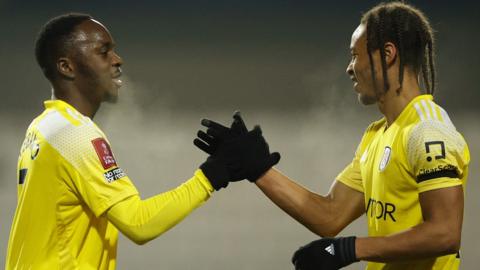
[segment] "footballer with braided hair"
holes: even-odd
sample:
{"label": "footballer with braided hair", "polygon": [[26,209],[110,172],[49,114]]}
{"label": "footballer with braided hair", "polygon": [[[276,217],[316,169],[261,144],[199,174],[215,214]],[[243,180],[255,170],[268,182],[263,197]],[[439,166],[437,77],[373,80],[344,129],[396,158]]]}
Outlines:
{"label": "footballer with braided hair", "polygon": [[[352,80],[360,102],[365,105],[376,104],[384,117],[372,123],[366,130],[355,153],[352,161],[335,179],[328,194],[323,196],[309,191],[274,168],[269,169],[254,182],[278,206],[321,238],[299,248],[294,254],[292,260],[296,270],[329,270],[338,269],[360,260],[368,261],[367,270],[387,269],[392,270],[450,270],[460,268],[460,248],[464,203],[464,194],[470,158],[468,147],[462,136],[456,129],[445,110],[432,100],[435,84],[434,45],[433,31],[425,15],[415,7],[401,2],[380,3],[365,13],[352,36],[350,45],[351,59],[346,71]],[[240,168],[247,168],[257,160],[254,149],[260,146],[244,141],[242,146],[231,151],[231,156],[236,158]],[[368,218],[368,237],[336,237],[344,228],[363,214]],[[207,136],[200,132],[196,144],[204,150],[209,150],[200,140],[215,142],[214,146],[221,150],[219,141],[225,140],[226,136]],[[207,121],[207,134],[216,134],[214,125]]]}

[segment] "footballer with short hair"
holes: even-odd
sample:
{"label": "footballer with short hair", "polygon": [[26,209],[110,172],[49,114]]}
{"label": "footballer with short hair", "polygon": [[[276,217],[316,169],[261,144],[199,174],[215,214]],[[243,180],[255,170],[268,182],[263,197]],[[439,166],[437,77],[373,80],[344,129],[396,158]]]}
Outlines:
{"label": "footballer with short hair", "polygon": [[[72,13],[59,16],[48,21],[42,28],[37,38],[35,53],[39,65],[52,86],[52,99],[44,102],[45,110],[33,120],[27,130],[18,161],[18,201],[10,233],[5,269],[115,269],[118,234],[118,230],[137,244],[143,244],[157,237],[171,228],[211,197],[213,192],[227,186],[229,182],[241,180],[228,173],[227,164],[222,156],[210,157],[195,171],[193,177],[174,189],[142,200],[133,183],[118,164],[106,135],[95,123],[93,119],[102,102],[116,102],[122,82],[120,78],[123,61],[115,51],[115,43],[107,28],[87,14]],[[265,165],[255,174],[260,174],[275,164],[277,160]]]}

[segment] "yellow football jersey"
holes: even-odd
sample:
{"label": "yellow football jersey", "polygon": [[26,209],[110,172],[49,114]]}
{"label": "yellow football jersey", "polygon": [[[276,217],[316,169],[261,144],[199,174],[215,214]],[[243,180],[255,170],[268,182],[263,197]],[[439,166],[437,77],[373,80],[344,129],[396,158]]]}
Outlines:
{"label": "yellow football jersey", "polygon": [[18,162],[18,202],[10,234],[6,263],[6,269],[115,269],[118,231],[107,219],[103,213],[114,204],[130,196],[138,194],[137,190],[116,162],[104,133],[87,117],[83,116],[70,105],[60,100],[45,101],[45,111],[31,123],[27,131]]}
{"label": "yellow football jersey", "polygon": [[[444,109],[434,103],[432,95],[421,95],[411,101],[392,124],[388,128],[385,118],[371,124],[366,131],[358,147],[353,162],[338,175],[337,179],[348,186],[363,193],[365,198],[365,206],[368,223],[369,236],[387,236],[413,227],[423,222],[421,207],[419,201],[419,194],[426,191],[460,185],[465,188],[468,174],[468,166],[470,159],[468,147],[462,136],[455,128]],[[460,260],[456,254],[439,257],[399,263],[368,263],[367,269],[412,270],[449,270],[458,269]]]}

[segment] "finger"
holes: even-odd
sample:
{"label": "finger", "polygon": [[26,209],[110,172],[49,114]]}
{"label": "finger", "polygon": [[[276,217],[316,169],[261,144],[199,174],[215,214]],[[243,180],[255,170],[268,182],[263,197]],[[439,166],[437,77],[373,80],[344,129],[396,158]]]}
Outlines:
{"label": "finger", "polygon": [[228,129],[224,130],[210,127],[210,128],[207,129],[206,134],[212,137],[213,139],[218,140],[224,140],[228,138],[230,134],[230,130]]}
{"label": "finger", "polygon": [[214,148],[208,145],[204,142],[197,138],[195,138],[193,142],[193,144],[201,150],[210,155],[212,155],[214,152]]}
{"label": "finger", "polygon": [[208,128],[212,128],[220,130],[227,131],[229,130],[229,128],[222,125],[212,120],[206,119],[202,119],[201,122],[202,125]]}
{"label": "finger", "polygon": [[232,131],[233,130],[238,134],[244,134],[248,132],[248,129],[247,129],[244,121],[241,116],[240,111],[235,111],[234,115],[233,116],[234,120],[231,126]]}
{"label": "finger", "polygon": [[217,140],[215,140],[215,138],[209,135],[203,131],[201,130],[200,129],[197,133],[197,137],[198,137],[208,144],[211,145],[212,145],[216,144]]}
{"label": "finger", "polygon": [[259,125],[255,125],[252,131],[250,131],[252,134],[257,136],[262,135],[262,131],[260,126]]}

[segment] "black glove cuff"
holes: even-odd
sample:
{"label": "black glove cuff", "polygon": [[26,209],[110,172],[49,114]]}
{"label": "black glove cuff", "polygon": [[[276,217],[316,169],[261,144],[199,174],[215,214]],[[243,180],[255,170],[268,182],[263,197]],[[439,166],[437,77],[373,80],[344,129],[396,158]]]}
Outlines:
{"label": "black glove cuff", "polygon": [[214,189],[218,191],[219,189],[227,187],[228,183],[229,176],[228,172],[224,166],[218,162],[217,162],[210,157],[205,161],[205,162],[200,165],[200,168],[204,174],[211,184]]}
{"label": "black glove cuff", "polygon": [[348,265],[352,263],[359,261],[356,257],[355,244],[356,239],[355,235],[350,237],[342,237],[338,238],[338,247],[340,251],[339,253],[341,260],[344,265]]}

